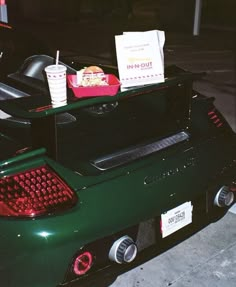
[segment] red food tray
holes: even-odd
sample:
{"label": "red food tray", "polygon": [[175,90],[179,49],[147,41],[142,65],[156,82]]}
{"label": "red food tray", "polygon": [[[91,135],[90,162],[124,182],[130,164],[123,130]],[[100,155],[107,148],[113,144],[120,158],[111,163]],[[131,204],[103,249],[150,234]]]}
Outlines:
{"label": "red food tray", "polygon": [[72,75],[67,75],[68,82],[68,86],[72,89],[75,96],[75,97],[80,98],[86,97],[107,96],[114,96],[118,91],[120,87],[120,83],[118,79],[115,75],[111,74],[107,74],[105,75],[106,79],[106,82],[109,84],[106,86],[100,86],[86,87],[78,86],[77,83],[77,76],[74,74],[70,74]]}

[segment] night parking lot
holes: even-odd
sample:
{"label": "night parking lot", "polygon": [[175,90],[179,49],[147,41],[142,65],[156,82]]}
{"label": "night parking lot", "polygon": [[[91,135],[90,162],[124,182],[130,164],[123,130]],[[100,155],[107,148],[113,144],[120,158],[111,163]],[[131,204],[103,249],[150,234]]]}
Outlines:
{"label": "night parking lot", "polygon": [[[234,205],[222,219],[206,228],[162,254],[146,263],[118,277],[111,287],[166,287],[170,286],[177,287],[223,287],[235,287],[236,272],[236,208]],[[164,48],[165,62],[166,66],[173,64],[193,72],[206,72],[205,77],[195,82],[194,88],[208,97],[214,97],[216,105],[236,133],[236,70],[235,27],[218,25],[202,25],[199,36],[193,36],[191,22],[187,29],[169,29],[166,33],[166,43]],[[91,57],[97,56],[106,63],[111,65],[115,63],[114,38],[114,33],[119,33],[122,28],[121,22],[111,27],[107,27],[107,23],[96,23],[90,18],[84,17],[79,22],[73,21],[60,21],[50,20],[38,22],[30,20],[18,22],[18,26],[40,38],[44,45],[48,45],[52,55],[58,48],[62,55],[69,55],[78,54]],[[155,1],[148,1],[150,7],[142,6],[144,1],[137,1],[134,12],[123,29],[142,30],[159,29]]]}

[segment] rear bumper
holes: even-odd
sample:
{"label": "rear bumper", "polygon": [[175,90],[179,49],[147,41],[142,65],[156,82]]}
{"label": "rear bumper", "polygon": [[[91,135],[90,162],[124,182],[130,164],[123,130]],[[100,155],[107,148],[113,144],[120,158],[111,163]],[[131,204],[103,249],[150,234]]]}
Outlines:
{"label": "rear bumper", "polygon": [[[203,149],[202,154],[200,149],[191,149],[186,152],[178,154],[176,158],[165,159],[165,162],[158,160],[153,164],[110,179],[93,185],[79,192],[80,203],[66,214],[36,219],[20,220],[0,219],[0,233],[0,286],[15,287],[52,287],[63,285],[98,287],[97,282],[104,279],[109,272],[114,277],[153,257],[202,228],[209,223],[222,217],[228,209],[217,208],[213,204],[215,195],[221,186],[231,182],[235,177],[235,162],[231,148],[222,150],[229,150],[220,157],[217,167],[211,160],[220,150],[221,146],[207,145],[207,149]],[[193,223],[164,239],[161,239],[159,215],[187,201],[191,201],[193,205]],[[130,235],[137,243],[139,251],[135,263],[120,265],[109,262],[108,253],[111,243],[124,234]],[[74,257],[81,249],[92,248],[96,259],[92,268],[83,278],[76,277],[71,270]]]}
{"label": "rear bumper", "polygon": [[[192,224],[186,227],[172,235],[168,237],[164,240],[160,238],[160,234],[158,235],[159,224],[160,218],[153,218],[151,223],[156,225],[157,229],[153,230],[156,236],[155,241],[150,245],[139,251],[137,257],[134,262],[127,264],[119,264],[108,262],[106,266],[100,266],[96,271],[89,273],[83,278],[75,278],[69,282],[64,282],[57,287],[67,286],[68,287],[104,287],[109,286],[115,281],[118,276],[135,268],[159,255],[169,249],[173,247],[177,244],[187,239],[195,233],[206,227],[213,222],[219,220],[226,214],[226,210],[218,210],[210,214],[202,213],[203,205],[203,201],[202,204],[199,208],[194,215],[194,220]],[[144,237],[145,244],[147,244],[147,238],[145,238],[150,231],[146,230],[146,234],[137,234]],[[140,245],[142,242],[143,238],[136,238]],[[150,222],[146,224],[150,224]]]}
{"label": "rear bumper", "polygon": [[[225,214],[226,209],[214,208],[212,209],[208,204],[212,199],[213,194],[206,192],[196,201],[192,202],[194,207],[193,212],[193,222],[177,232],[162,240],[160,232],[160,217],[155,217],[142,222],[135,226],[124,229],[119,232],[108,236],[97,240],[91,239],[91,230],[79,228],[77,210],[61,217],[49,218],[27,221],[14,221],[6,220],[0,223],[1,230],[8,230],[8,236],[2,233],[0,237],[1,247],[1,264],[0,277],[2,286],[15,287],[17,282],[17,287],[37,287],[74,286],[99,287],[99,282],[104,285],[104,280],[109,282],[118,275],[152,258],[186,238],[190,235],[203,228],[211,222],[220,218]],[[125,234],[127,234],[133,238],[138,246],[138,254],[134,262],[127,264],[122,264],[112,263],[108,258],[109,249],[114,241]],[[80,250],[87,250],[91,251],[95,259],[94,264],[90,271],[83,277],[76,276],[72,271],[73,259]]]}

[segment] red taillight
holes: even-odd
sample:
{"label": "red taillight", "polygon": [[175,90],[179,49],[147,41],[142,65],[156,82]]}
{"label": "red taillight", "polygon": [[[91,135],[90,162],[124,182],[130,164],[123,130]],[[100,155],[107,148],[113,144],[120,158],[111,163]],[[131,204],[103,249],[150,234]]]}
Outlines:
{"label": "red taillight", "polygon": [[85,252],[76,257],[75,262],[74,260],[74,265],[73,269],[75,274],[80,276],[83,275],[89,271],[92,265],[93,261],[93,257],[91,253],[89,252]]}
{"label": "red taillight", "polygon": [[61,178],[53,171],[46,165],[11,176],[7,176],[0,179],[0,216],[32,217],[54,213],[67,209],[72,206],[77,202],[77,196]]}
{"label": "red taillight", "polygon": [[214,109],[208,112],[208,116],[211,121],[211,123],[212,121],[214,125],[218,128],[224,125],[223,124],[223,123],[218,114],[217,115],[217,111],[214,107]]}

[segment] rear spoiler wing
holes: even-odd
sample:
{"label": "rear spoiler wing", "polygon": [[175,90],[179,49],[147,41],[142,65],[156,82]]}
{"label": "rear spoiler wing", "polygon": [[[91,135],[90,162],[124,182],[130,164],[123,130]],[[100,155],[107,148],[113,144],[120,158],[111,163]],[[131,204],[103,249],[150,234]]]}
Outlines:
{"label": "rear spoiler wing", "polygon": [[[135,97],[155,92],[156,93],[161,92],[165,89],[176,88],[181,85],[184,89],[183,90],[185,95],[189,100],[189,105],[191,105],[192,91],[192,84],[194,80],[201,78],[205,74],[201,73],[193,73],[185,71],[175,66],[167,67],[164,75],[166,75],[165,82],[156,84],[148,85],[140,87],[136,87],[131,90],[119,92],[114,96],[103,96],[85,99],[78,99],[73,96],[72,91],[68,90],[68,105],[56,108],[52,108],[50,101],[50,96],[44,96],[40,95],[40,91],[37,95],[23,96],[9,98],[9,91],[0,88],[0,109],[14,117],[26,119],[30,120],[32,132],[32,148],[38,148],[45,147],[49,156],[55,159],[57,158],[57,132],[56,115],[63,113],[67,113],[73,110],[79,109],[91,106],[125,100],[131,97]],[[15,82],[11,79],[7,79],[10,80],[2,84],[17,91],[18,89],[12,86]],[[36,80],[29,77],[26,77],[30,81]],[[21,92],[19,89],[19,95]]]}

